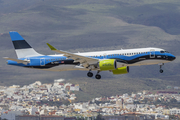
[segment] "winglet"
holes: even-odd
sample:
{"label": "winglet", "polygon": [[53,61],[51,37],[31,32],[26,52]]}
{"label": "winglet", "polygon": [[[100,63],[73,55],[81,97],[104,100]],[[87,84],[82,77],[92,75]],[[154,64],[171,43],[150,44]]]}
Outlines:
{"label": "winglet", "polygon": [[47,44],[51,50],[57,50],[57,49],[53,47],[53,46],[48,43]]}

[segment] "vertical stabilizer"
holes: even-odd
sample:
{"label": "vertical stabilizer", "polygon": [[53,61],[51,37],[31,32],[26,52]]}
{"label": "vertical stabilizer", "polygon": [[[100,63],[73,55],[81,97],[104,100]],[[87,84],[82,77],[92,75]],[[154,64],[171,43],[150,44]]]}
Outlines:
{"label": "vertical stabilizer", "polygon": [[35,56],[41,56],[41,54],[37,53],[25,40],[18,32],[12,31],[14,32],[9,32],[10,36],[14,46],[15,50],[16,53],[18,58],[30,57]]}

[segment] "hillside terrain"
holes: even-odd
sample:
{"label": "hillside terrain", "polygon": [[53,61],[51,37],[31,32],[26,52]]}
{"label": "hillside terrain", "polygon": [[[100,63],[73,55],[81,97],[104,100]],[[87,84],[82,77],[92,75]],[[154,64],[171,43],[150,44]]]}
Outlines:
{"label": "hillside terrain", "polygon": [[108,72],[102,72],[102,80],[99,81],[86,77],[87,72],[83,71],[53,72],[35,70],[10,66],[6,65],[6,61],[4,59],[0,59],[0,85],[7,85],[18,84],[22,85],[31,83],[38,80],[42,81],[44,83],[51,83],[55,79],[64,78],[69,82],[79,83],[82,90],[79,94],[80,99],[84,95],[86,99],[97,96],[105,96],[114,95],[121,93],[141,90],[142,89],[161,89],[166,87],[166,85],[173,85],[180,86],[179,78],[180,64],[179,48],[180,44],[180,4],[179,0],[128,0],[100,0],[96,1],[80,0],[50,0],[0,0],[0,39],[1,43],[0,52],[0,58],[7,57],[16,58],[13,46],[8,33],[10,31],[18,31],[31,45],[34,49],[43,54],[56,54],[47,47],[46,43],[50,43],[57,48],[60,49],[71,52],[80,52],[108,50],[150,47],[159,47],[168,50],[177,57],[175,61],[168,63],[163,66],[164,74],[159,74],[159,65],[130,67],[130,74],[114,76]]}

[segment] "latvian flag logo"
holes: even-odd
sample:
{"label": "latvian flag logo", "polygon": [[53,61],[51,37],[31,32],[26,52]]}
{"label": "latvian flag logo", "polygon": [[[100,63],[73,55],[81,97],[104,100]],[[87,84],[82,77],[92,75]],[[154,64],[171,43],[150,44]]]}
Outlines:
{"label": "latvian flag logo", "polygon": [[61,63],[64,63],[64,61],[61,61]]}

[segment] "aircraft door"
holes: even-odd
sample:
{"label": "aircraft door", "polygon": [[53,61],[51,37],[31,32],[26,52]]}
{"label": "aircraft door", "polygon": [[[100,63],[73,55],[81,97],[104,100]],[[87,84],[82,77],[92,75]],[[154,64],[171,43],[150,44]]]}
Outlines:
{"label": "aircraft door", "polygon": [[105,52],[103,55],[103,59],[107,59],[107,54]]}
{"label": "aircraft door", "polygon": [[45,58],[41,58],[40,61],[40,66],[45,66]]}
{"label": "aircraft door", "polygon": [[151,50],[150,51],[150,58],[155,58],[155,50],[153,49]]}

